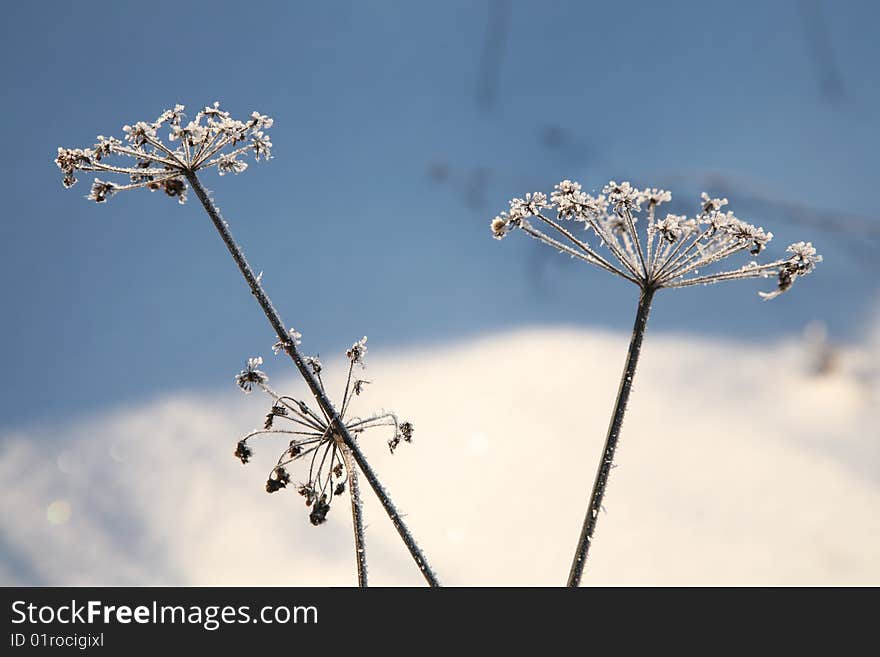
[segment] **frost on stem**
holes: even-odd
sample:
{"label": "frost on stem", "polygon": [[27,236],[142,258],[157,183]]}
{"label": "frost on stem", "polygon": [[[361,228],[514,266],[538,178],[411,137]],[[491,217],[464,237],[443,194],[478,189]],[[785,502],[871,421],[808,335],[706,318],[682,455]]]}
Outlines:
{"label": "frost on stem", "polygon": [[700,274],[705,268],[720,269],[716,265],[729,257],[746,251],[753,256],[758,256],[772,239],[773,234],[742,220],[729,211],[721,212],[729,201],[702,193],[699,212],[693,217],[671,214],[660,218],[656,209],[672,200],[670,192],[654,188],[637,189],[628,182],[610,181],[597,196],[585,193],[579,183],[564,179],[549,197],[538,191],[510,201],[508,210],[497,215],[490,223],[492,235],[501,240],[516,228],[563,253],[590,263],[647,289],[673,288],[751,278],[777,278],[777,290],[760,293],[762,298],[771,299],[790,289],[796,279],[811,272],[822,259],[810,242],[799,242],[787,247],[788,256],[763,264],[753,261],[737,268]]}
{"label": "frost on stem", "polygon": [[[318,525],[324,522],[334,498],[346,492],[351,461],[347,457],[348,448],[340,435],[333,431],[324,412],[315,412],[303,401],[290,396],[279,395],[267,385],[268,377],[257,368],[262,365],[262,358],[249,358],[246,367],[236,377],[236,382],[246,394],[256,386],[263,390],[272,400],[272,405],[265,419],[262,429],[250,432],[238,441],[234,454],[243,463],[248,463],[253,457],[252,440],[269,435],[283,435],[289,442],[270,472],[265,485],[266,491],[272,493],[288,487],[291,481],[287,466],[302,463],[303,472],[308,472],[305,481],[295,486],[295,490],[304,498],[311,524]],[[346,416],[351,398],[362,393],[365,381],[353,377],[354,365],[364,366],[367,337],[356,342],[346,353],[349,363],[348,374],[339,415],[350,434],[356,435],[377,427],[392,427],[393,435],[389,442],[393,450],[401,441],[412,442],[413,423],[399,421],[395,413],[385,412],[377,413],[365,418]],[[315,374],[322,389],[324,385],[321,377],[322,367],[317,357],[308,356],[304,359]]]}
{"label": "frost on stem", "polygon": [[79,149],[59,148],[55,162],[62,172],[62,183],[67,189],[77,182],[76,171],[115,174],[123,177],[123,184],[95,179],[87,199],[102,203],[119,191],[145,187],[152,191],[160,190],[184,204],[186,198],[185,174],[216,166],[220,175],[242,173],[249,165],[242,159],[249,151],[257,161],[271,158],[272,143],[264,130],[272,127],[273,119],[255,112],[245,121],[233,119],[216,102],[197,113],[194,119],[185,123],[184,105],[165,111],[153,122],[141,122],[123,126],[124,139],[100,136],[91,148]]}

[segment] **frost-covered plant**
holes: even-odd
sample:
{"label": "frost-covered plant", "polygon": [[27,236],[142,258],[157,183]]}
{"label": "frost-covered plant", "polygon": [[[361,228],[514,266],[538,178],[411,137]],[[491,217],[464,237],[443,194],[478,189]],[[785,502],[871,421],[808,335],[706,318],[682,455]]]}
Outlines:
{"label": "frost-covered plant", "polygon": [[[184,125],[184,105],[176,105],[174,109],[163,111],[155,121],[123,126],[124,138],[98,136],[96,144],[92,148],[78,149],[58,148],[56,163],[62,171],[64,187],[72,187],[77,181],[75,171],[115,174],[128,177],[124,185],[95,178],[88,198],[102,204],[116,192],[145,187],[152,191],[161,190],[181,203],[186,201],[186,180],[189,174],[207,168],[216,167],[220,175],[243,172],[249,166],[242,158],[251,152],[257,161],[271,158],[272,143],[264,131],[272,126],[273,119],[255,112],[245,121],[235,120],[216,103],[197,112],[194,119]],[[167,129],[168,144],[164,143],[160,131]],[[134,160],[134,166],[113,163],[127,160]]]}
{"label": "frost-covered plant", "polygon": [[[56,163],[62,172],[64,187],[76,184],[76,171],[115,174],[128,178],[124,185],[95,179],[88,199],[101,203],[117,192],[140,188],[162,191],[184,203],[188,186],[192,188],[214,225],[278,338],[274,351],[287,353],[307,384],[334,439],[345,447],[354,463],[365,476],[426,581],[432,586],[439,586],[438,580],[401,516],[356,442],[354,435],[330,400],[313,368],[314,360],[303,356],[299,349],[301,335],[294,330],[288,330],[262,286],[261,276],[256,276],[222,216],[197,175],[201,169],[216,167],[219,174],[243,172],[248,165],[241,159],[250,152],[257,160],[270,158],[272,144],[264,130],[272,126],[273,119],[255,112],[245,121],[235,120],[216,103],[197,113],[193,120],[185,123],[184,107],[180,105],[165,111],[153,122],[140,122],[124,127],[124,140],[99,136],[94,147],[82,149],[59,148]],[[240,377],[243,387],[250,388],[265,382],[258,359],[253,359]],[[135,161],[133,167],[109,162],[127,159]],[[160,132],[168,129],[167,142],[163,140]],[[365,344],[356,350],[362,359]]]}
{"label": "frost-covered plant", "polygon": [[778,286],[772,291],[759,293],[766,300],[774,298],[791,288],[796,279],[810,273],[822,259],[810,242],[797,242],[787,248],[787,256],[765,264],[754,261],[733,269],[719,268],[721,262],[744,251],[757,257],[772,239],[772,234],[722,210],[729,201],[702,194],[699,212],[693,217],[670,214],[660,218],[657,210],[672,199],[670,192],[654,188],[637,189],[628,182],[609,182],[596,197],[584,192],[579,183],[565,180],[557,185],[549,198],[540,191],[510,200],[509,210],[496,216],[490,225],[493,236],[500,240],[517,229],[563,253],[596,266],[631,282],[640,288],[640,297],[631,341],[604,447],[568,580],[568,586],[577,586],[580,582],[597,521],[616,449],[653,297],[658,290],[753,278],[775,278]]}
{"label": "frost-covered plant", "polygon": [[[334,498],[344,494],[348,490],[350,495],[356,560],[359,586],[367,586],[367,565],[362,508],[357,470],[350,450],[322,413],[314,411],[305,401],[286,395],[280,395],[268,386],[268,377],[259,368],[264,361],[259,357],[248,359],[246,367],[236,377],[236,383],[247,394],[257,385],[273,400],[262,429],[253,430],[238,441],[233,455],[246,465],[254,454],[252,443],[256,438],[269,435],[282,435],[289,441],[268,476],[265,487],[269,494],[291,485],[291,476],[287,469],[291,464],[308,463],[306,480],[295,485],[297,492],[304,497],[311,523],[316,526],[324,523]],[[353,344],[345,354],[350,362],[339,414],[350,434],[357,435],[376,427],[393,427],[393,435],[388,441],[392,454],[401,441],[412,442],[414,426],[409,422],[401,422],[393,412],[375,413],[365,418],[357,417],[346,418],[351,399],[361,394],[367,381],[353,376],[355,365],[363,367],[367,341],[366,337]],[[306,360],[323,391],[322,364],[318,358],[309,356]]]}

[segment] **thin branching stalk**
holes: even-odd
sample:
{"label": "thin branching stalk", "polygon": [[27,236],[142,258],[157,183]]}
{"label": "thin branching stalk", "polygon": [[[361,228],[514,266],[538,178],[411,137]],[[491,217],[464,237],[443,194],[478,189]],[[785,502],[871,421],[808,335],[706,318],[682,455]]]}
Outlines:
{"label": "thin branching stalk", "polygon": [[[637,285],[640,291],[640,299],[626,361],[602,454],[567,582],[573,588],[580,583],[596,527],[620,435],[653,296],[657,290],[756,278],[777,278],[777,290],[758,293],[767,301],[789,290],[797,279],[811,273],[822,258],[810,242],[792,243],[787,250],[788,256],[763,264],[753,261],[731,270],[697,274],[742,251],[757,257],[772,239],[772,234],[737,218],[732,212],[720,211],[729,201],[702,193],[699,213],[693,217],[670,214],[659,220],[655,211],[660,205],[671,201],[671,192],[654,188],[636,189],[628,182],[609,181],[598,197],[585,193],[579,183],[564,179],[549,197],[538,191],[510,201],[509,210],[499,213],[490,223],[492,235],[499,240],[518,230],[566,255],[586,262]],[[545,225],[555,233],[552,237],[540,229]],[[555,217],[543,213],[543,209],[555,209]],[[647,210],[638,224],[643,205]],[[599,254],[604,247],[609,257]]]}
{"label": "thin branching stalk", "polygon": [[[252,444],[255,439],[268,436],[282,436],[290,442],[279,457],[266,482],[266,492],[270,494],[289,487],[292,480],[286,466],[309,462],[307,479],[296,485],[296,492],[305,499],[310,522],[316,526],[324,523],[334,499],[345,492],[347,486],[352,497],[351,504],[357,577],[360,587],[367,586],[367,565],[362,505],[357,468],[350,453],[339,435],[331,430],[329,417],[320,417],[303,401],[287,395],[279,395],[268,384],[268,375],[259,369],[263,361],[261,357],[248,358],[246,366],[235,378],[236,383],[246,395],[258,387],[274,401],[262,428],[248,433],[239,440],[233,455],[245,465],[254,455]],[[401,442],[412,443],[414,428],[410,421],[401,422],[393,412],[379,412],[365,418],[354,417],[345,422],[346,430],[358,438],[371,429],[384,427],[393,428],[393,434],[387,443],[392,454]],[[351,380],[355,364],[365,368],[366,341],[366,336],[353,344],[345,353],[350,362],[345,392],[339,415],[343,422],[350,397],[360,395],[366,382],[361,379]],[[322,365],[318,357],[306,357],[306,362],[316,377],[322,390],[326,390],[321,375]],[[294,429],[280,428],[276,423],[289,426],[288,422],[295,425]],[[296,339],[299,333],[290,332]]]}
{"label": "thin branching stalk", "polygon": [[184,175],[205,209],[279,339],[280,346],[290,357],[306,382],[317,403],[328,419],[330,427],[342,440],[378,498],[423,576],[430,586],[439,586],[439,582],[428,562],[389,496],[351,434],[348,430],[314,374],[308,366],[285,325],[232,235],[228,225],[211,199],[194,171],[186,170]]}
{"label": "thin branching stalk", "polygon": [[[279,339],[272,350],[289,354],[318,403],[318,414],[297,400],[278,396],[265,386],[267,377],[257,369],[263,358],[249,358],[247,367],[235,379],[246,394],[258,384],[277,402],[267,417],[264,431],[253,432],[239,441],[234,455],[246,464],[251,456],[247,438],[274,433],[302,436],[291,441],[286,457],[283,453],[265,485],[269,494],[287,486],[291,482],[285,466],[302,456],[312,454],[308,484],[298,489],[312,508],[309,519],[315,525],[323,523],[336,488],[327,489],[333,475],[341,478],[342,460],[337,452],[348,455],[363,472],[427,582],[433,587],[440,584],[404,522],[352,436],[374,426],[395,426],[395,436],[387,442],[392,453],[401,441],[412,442],[413,425],[409,422],[399,423],[393,414],[377,415],[347,427],[343,420],[349,399],[350,370],[344,398],[338,412],[325,393],[320,376],[320,363],[316,357],[304,357],[297,348],[300,333],[287,329],[252,270],[222,217],[198,179],[197,171],[215,167],[219,175],[238,174],[249,168],[244,155],[251,154],[255,161],[271,159],[272,142],[265,131],[273,126],[273,119],[255,111],[244,121],[234,119],[216,102],[198,111],[193,119],[185,123],[185,107],[179,104],[162,112],[154,122],[141,121],[123,127],[124,140],[100,135],[92,148],[59,148],[55,163],[61,169],[64,188],[75,186],[78,172],[109,174],[126,178],[122,183],[94,178],[88,199],[101,204],[120,192],[135,189],[160,191],[184,204],[188,185],[194,189]],[[345,353],[352,362],[363,366],[366,336]],[[293,431],[271,429],[276,415],[292,421],[299,428]],[[363,525],[358,504],[353,509],[355,526],[360,528],[358,555],[363,555]],[[111,160],[133,158],[136,166],[120,166]],[[365,583],[365,565],[359,556],[359,579]],[[159,134],[167,129],[168,141],[177,146],[166,146]],[[358,395],[365,381],[355,381],[353,391]],[[314,477],[320,479],[320,490],[313,489]],[[314,466],[318,453],[322,455],[315,473]]]}
{"label": "thin branching stalk", "polygon": [[347,449],[343,448],[342,452],[348,475],[348,483],[352,512],[356,564],[359,587],[364,588],[368,586],[367,564],[362,502],[360,493],[358,472]]}
{"label": "thin branching stalk", "polygon": [[572,563],[567,585],[571,587],[579,586],[597,522],[611,470],[614,464],[614,458],[633,382],[655,290],[649,287],[641,292],[632,334],[621,379],[602,454],[593,485],[589,503]]}

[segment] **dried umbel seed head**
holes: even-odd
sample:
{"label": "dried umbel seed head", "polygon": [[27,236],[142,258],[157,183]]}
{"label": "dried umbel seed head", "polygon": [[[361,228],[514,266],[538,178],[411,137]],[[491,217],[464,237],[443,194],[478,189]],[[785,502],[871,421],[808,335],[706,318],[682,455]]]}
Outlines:
{"label": "dried umbel seed head", "polygon": [[412,423],[408,421],[403,421],[398,426],[398,430],[392,438],[387,442],[392,455],[402,440],[408,443],[412,442],[414,431],[414,427]]}
{"label": "dried umbel seed head", "polygon": [[650,208],[655,208],[664,203],[671,202],[671,193],[668,191],[655,188],[645,188],[641,194],[641,203]]}
{"label": "dried umbel seed head", "polygon": [[614,181],[610,181],[602,190],[615,212],[621,213],[627,210],[638,213],[643,196],[637,189],[633,188],[629,182],[618,183]]}
{"label": "dried umbel seed head", "polygon": [[761,292],[761,296],[766,300],[772,299],[786,291],[792,286],[796,278],[811,273],[816,264],[822,261],[822,256],[818,255],[811,242],[799,242],[789,246],[786,251],[793,255],[781,265],[778,274],[778,289],[769,293]]}
{"label": "dried umbel seed head", "polygon": [[92,186],[88,199],[100,203],[106,202],[107,199],[115,192],[116,186],[114,183],[106,182],[96,179]]}
{"label": "dried umbel seed head", "polygon": [[312,505],[315,498],[315,491],[313,487],[309,484],[300,484],[297,489],[297,493],[301,496],[305,498],[305,503],[307,507]]}
{"label": "dried umbel seed head", "polygon": [[[312,410],[304,401],[288,396],[277,395],[267,384],[268,378],[259,368],[264,363],[260,357],[248,359],[246,367],[236,377],[237,384],[247,393],[257,386],[273,400],[262,429],[249,433],[238,442],[235,455],[245,463],[250,460],[252,453],[249,443],[256,438],[283,434],[287,443],[265,482],[265,490],[271,494],[289,486],[291,479],[287,467],[303,463],[302,470],[308,473],[306,481],[295,488],[311,510],[309,516],[312,524],[321,525],[326,519],[334,498],[346,492],[349,473],[347,463],[352,457],[339,432],[332,430],[326,414]],[[355,365],[363,366],[367,338],[364,337],[345,352],[349,361],[348,374],[339,415],[350,434],[361,434],[369,430],[381,427],[392,427],[396,441],[411,441],[413,433],[412,423],[399,421],[395,414],[386,412],[363,418],[358,417],[346,418],[351,398],[360,393],[366,381],[352,378]],[[324,391],[320,365],[317,358],[305,359],[316,378],[316,384]],[[290,338],[300,340],[298,333]]]}
{"label": "dried umbel seed head", "polygon": [[[580,184],[565,179],[556,186],[548,204],[545,194],[534,193],[510,200],[509,212],[502,212],[493,219],[490,226],[493,237],[499,239],[517,229],[563,253],[596,266],[647,289],[672,288],[750,278],[778,278],[778,290],[760,295],[766,299],[774,298],[791,287],[796,279],[810,273],[821,259],[809,242],[799,242],[787,248],[791,256],[764,264],[751,262],[735,269],[705,274],[699,273],[738,253],[761,254],[772,239],[772,233],[739,219],[731,212],[720,212],[729,200],[702,194],[698,213],[692,217],[670,214],[661,219],[656,216],[656,209],[662,204],[671,201],[671,193],[657,188],[638,189],[628,182],[610,181],[596,197],[583,192]],[[546,208],[556,211],[548,216],[542,211]]]}
{"label": "dried umbel seed head", "polygon": [[286,487],[290,482],[290,476],[284,468],[280,466],[275,468],[266,483],[266,490],[268,493],[272,493]]}
{"label": "dried umbel seed head", "polygon": [[352,364],[358,364],[364,367],[364,359],[367,352],[366,341],[367,343],[367,338],[365,335],[362,339],[356,342],[346,351],[346,355]]}
{"label": "dried umbel seed head", "polygon": [[671,214],[667,214],[666,218],[655,223],[655,229],[667,242],[675,243],[682,235],[685,228],[684,223],[687,217]]}
{"label": "dried umbel seed head", "polygon": [[511,202],[511,215],[522,216],[530,216],[535,214],[546,208],[551,207],[547,201],[547,196],[539,191],[534,193],[528,193],[521,199],[513,199]]}
{"label": "dried umbel seed head", "polygon": [[63,185],[69,188],[77,182],[76,171],[121,175],[125,180],[124,184],[95,180],[88,198],[101,204],[116,192],[144,187],[152,191],[160,190],[183,203],[186,199],[186,175],[215,165],[220,175],[242,173],[249,165],[242,159],[250,152],[257,161],[270,158],[272,143],[264,131],[272,126],[272,119],[254,111],[246,121],[235,120],[216,103],[197,112],[194,120],[184,123],[184,107],[180,105],[165,111],[153,122],[139,122],[123,127],[124,139],[100,136],[91,148],[79,149],[59,148],[55,162],[62,172]]}
{"label": "dried umbel seed head", "polygon": [[494,218],[491,223],[491,228],[493,235],[496,239],[501,239],[506,236],[509,229],[509,219],[506,212]]}
{"label": "dried umbel seed head", "polygon": [[267,415],[264,424],[264,429],[271,429],[274,423],[274,418],[277,416],[286,416],[288,412],[287,411],[286,407],[280,404],[274,404]]}
{"label": "dried umbel seed head", "polygon": [[240,440],[237,444],[234,456],[240,460],[244,464],[248,463],[252,457],[253,453],[252,449],[248,446],[245,440]]}
{"label": "dried umbel seed head", "polygon": [[316,500],[309,515],[310,522],[316,526],[323,524],[326,520],[327,514],[330,509],[329,503],[327,501],[327,496],[322,494],[320,498]]}
{"label": "dried umbel seed head", "polygon": [[148,186],[151,190],[156,189],[162,189],[168,197],[177,197],[180,203],[184,203],[186,199],[186,186],[183,180],[178,178],[171,178],[156,182],[151,181],[151,182]]}
{"label": "dried umbel seed head", "polygon": [[719,212],[722,207],[728,205],[728,198],[711,198],[709,194],[704,191],[701,195],[701,214],[707,214],[715,212]]}
{"label": "dried umbel seed head", "polygon": [[249,358],[245,369],[235,376],[236,383],[246,394],[251,392],[254,385],[264,385],[268,380],[268,376],[257,368],[262,365],[263,361],[262,357]]}
{"label": "dried umbel seed head", "polygon": [[555,186],[555,190],[551,195],[551,202],[557,208],[557,219],[570,218],[574,218],[586,210],[589,203],[589,197],[583,192],[579,183],[568,180],[564,180]]}
{"label": "dried umbel seed head", "polygon": [[320,359],[316,356],[307,356],[304,360],[311,370],[317,377],[322,371],[322,365]]}

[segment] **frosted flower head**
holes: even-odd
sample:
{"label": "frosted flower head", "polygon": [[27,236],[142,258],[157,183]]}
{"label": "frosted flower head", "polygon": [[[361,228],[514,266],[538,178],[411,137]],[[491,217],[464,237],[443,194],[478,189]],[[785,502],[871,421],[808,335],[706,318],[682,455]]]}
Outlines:
{"label": "frosted flower head", "polygon": [[634,212],[639,211],[642,198],[641,193],[628,182],[617,183],[616,181],[611,181],[603,188],[602,193],[606,195],[615,212],[621,213],[627,210]]}
{"label": "frosted flower head", "polygon": [[238,174],[244,171],[248,167],[247,163],[231,155],[225,154],[218,158],[217,169],[220,176],[224,175],[228,173]]}
{"label": "frosted flower head", "polygon": [[646,188],[640,192],[640,203],[650,208],[655,208],[663,203],[671,201],[671,192],[655,188]]}
{"label": "frosted flower head", "polygon": [[731,214],[733,213],[728,213],[723,229],[733,238],[749,246],[751,255],[756,255],[760,253],[773,237],[772,233],[766,233],[762,227],[756,227],[738,219]]}
{"label": "frosted flower head", "polygon": [[88,198],[101,204],[118,191],[141,188],[162,192],[182,203],[186,200],[186,177],[199,170],[216,166],[220,175],[241,173],[248,167],[244,159],[250,153],[257,161],[270,158],[272,143],[265,130],[272,126],[273,119],[255,112],[245,121],[235,120],[216,103],[197,112],[192,121],[185,122],[184,106],[180,105],[165,111],[153,122],[142,121],[123,126],[123,139],[99,135],[94,147],[82,149],[59,148],[55,162],[62,171],[62,185],[69,188],[77,182],[76,172],[93,172],[120,177],[117,182],[95,180]]}
{"label": "frosted flower head", "polygon": [[493,219],[490,224],[490,228],[495,239],[503,239],[507,234],[509,230],[509,222],[507,214],[503,212]]}
{"label": "frosted flower head", "polygon": [[583,220],[585,214],[598,211],[593,198],[582,191],[580,183],[564,180],[555,186],[555,190],[551,195],[552,204],[557,208],[557,219],[570,218]]}
{"label": "frosted flower head", "polygon": [[247,464],[253,456],[253,450],[247,445],[246,441],[242,440],[237,443],[236,449],[234,452],[234,456],[242,462],[242,464]]}
{"label": "frosted flower head", "polygon": [[582,188],[580,183],[566,179],[562,181],[554,186],[554,192],[550,195],[553,202],[558,203],[558,199],[574,195],[581,192]]}
{"label": "frosted flower head", "polygon": [[276,417],[280,417],[287,416],[288,414],[286,407],[275,402],[271,408],[264,421],[264,429],[269,430],[274,426],[274,421]]}
{"label": "frosted flower head", "polygon": [[251,392],[254,385],[261,385],[266,383],[268,379],[264,372],[258,369],[262,364],[264,360],[260,357],[255,358],[249,358],[245,369],[235,376],[236,383],[246,394]]}
{"label": "frosted flower head", "polygon": [[365,335],[362,339],[354,343],[346,352],[346,357],[350,360],[352,364],[358,364],[364,367],[364,359],[367,352],[366,341],[367,343],[367,338]]}
{"label": "frosted flower head", "polygon": [[[256,440],[283,439],[283,446],[265,481],[265,491],[273,493],[292,488],[304,498],[310,523],[321,526],[326,520],[334,499],[346,492],[349,473],[350,454],[344,440],[332,426],[323,412],[314,410],[304,401],[288,395],[279,395],[267,385],[268,377],[258,369],[262,364],[262,358],[250,358],[246,368],[235,379],[247,393],[257,384],[271,398],[271,404],[261,429],[256,429],[241,438],[236,445],[234,456],[246,465],[253,460],[252,443]],[[346,352],[349,360],[348,374],[341,403],[337,408],[340,418],[350,435],[359,436],[371,430],[385,427],[392,432],[392,440],[411,442],[413,434],[412,423],[400,422],[393,412],[380,412],[364,417],[352,416],[350,404],[368,382],[352,377],[355,365],[363,365],[363,358],[366,351],[366,337],[357,342]],[[321,377],[322,367],[317,357],[306,357],[305,361],[315,375],[320,389],[327,394]],[[300,473],[304,480],[294,485],[294,473]]]}
{"label": "frosted flower head", "polygon": [[304,360],[306,364],[311,370],[313,374],[318,375],[322,372],[323,367],[320,359],[316,356],[306,356]]}
{"label": "frosted flower head", "polygon": [[[765,298],[772,298],[791,288],[795,279],[811,272],[821,260],[810,243],[800,242],[788,247],[791,256],[763,264],[751,262],[734,269],[718,271],[720,263],[743,253],[760,255],[772,240],[773,233],[738,218],[731,211],[720,212],[729,201],[702,193],[697,213],[693,216],[668,214],[661,219],[655,216],[656,207],[671,200],[671,192],[649,187],[639,191],[628,182],[610,182],[602,188],[602,195],[595,198],[583,192],[580,184],[565,180],[556,185],[547,205],[545,195],[533,194],[512,201],[510,214],[500,213],[491,223],[492,234],[498,239],[517,229],[564,254],[596,266],[646,289],[672,288],[750,278],[778,277],[779,285],[777,291],[761,294]],[[561,221],[572,217],[584,222],[592,235],[571,232]],[[544,204],[557,211],[555,215],[542,213]],[[643,205],[647,215],[640,221]]]}
{"label": "frosted flower head", "polygon": [[722,230],[735,221],[737,221],[733,213],[729,211],[725,213],[713,210],[708,212],[702,212],[703,217],[700,222],[709,227],[709,236],[713,236],[718,230]]}
{"label": "frosted flower head", "polygon": [[523,218],[539,214],[542,209],[550,207],[547,201],[547,196],[539,192],[525,194],[524,198],[515,198],[510,200],[509,204],[511,217]]}
{"label": "frosted flower head", "polygon": [[312,509],[309,515],[310,522],[316,526],[323,524],[330,509],[330,505],[326,494],[321,494],[320,498],[315,501]]}
{"label": "frosted flower head", "polygon": [[412,423],[408,421],[399,423],[398,430],[392,438],[388,442],[390,452],[393,454],[402,440],[406,442],[411,443],[413,439],[414,427]]}
{"label": "frosted flower head", "polygon": [[701,213],[706,214],[714,212],[719,212],[722,207],[728,205],[728,198],[712,198],[708,193],[704,192],[701,195]]}
{"label": "frosted flower head", "polygon": [[818,254],[811,242],[800,241],[789,246],[786,251],[792,254],[780,267],[777,275],[778,279],[778,285],[776,290],[768,293],[764,292],[760,293],[761,297],[766,300],[773,299],[789,289],[798,277],[811,273],[817,264],[822,261],[822,256]]}
{"label": "frosted flower head", "polygon": [[791,260],[797,263],[802,269],[811,270],[815,264],[822,261],[822,256],[817,254],[816,250],[813,246],[811,242],[805,242],[801,241],[790,245],[785,251],[793,254]]}
{"label": "frosted flower head", "polygon": [[291,480],[290,476],[286,469],[282,466],[275,467],[267,480],[265,488],[267,493],[273,493],[287,487]]}
{"label": "frosted flower head", "polygon": [[107,182],[96,179],[93,183],[88,199],[100,203],[106,202],[107,199],[115,193],[116,185],[111,182]]}
{"label": "frosted flower head", "polygon": [[684,229],[683,225],[686,220],[686,216],[668,214],[663,220],[656,222],[655,229],[666,241],[674,243],[681,237]]}

